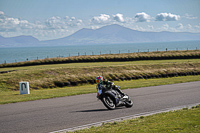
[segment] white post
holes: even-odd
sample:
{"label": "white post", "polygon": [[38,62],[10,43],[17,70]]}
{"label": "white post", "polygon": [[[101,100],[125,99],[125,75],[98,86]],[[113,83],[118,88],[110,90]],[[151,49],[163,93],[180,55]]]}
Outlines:
{"label": "white post", "polygon": [[29,86],[29,82],[19,82],[20,90],[20,94],[30,94]]}

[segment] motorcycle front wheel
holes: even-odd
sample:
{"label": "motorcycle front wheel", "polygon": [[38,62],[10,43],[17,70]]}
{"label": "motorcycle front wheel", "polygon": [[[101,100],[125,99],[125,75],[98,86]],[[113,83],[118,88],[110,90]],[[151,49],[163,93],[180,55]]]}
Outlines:
{"label": "motorcycle front wheel", "polygon": [[124,105],[128,108],[131,108],[133,105],[133,101],[130,99],[129,99],[125,102],[126,104]]}
{"label": "motorcycle front wheel", "polygon": [[116,106],[115,106],[114,102],[110,96],[107,95],[103,97],[102,100],[103,104],[110,110],[114,110]]}

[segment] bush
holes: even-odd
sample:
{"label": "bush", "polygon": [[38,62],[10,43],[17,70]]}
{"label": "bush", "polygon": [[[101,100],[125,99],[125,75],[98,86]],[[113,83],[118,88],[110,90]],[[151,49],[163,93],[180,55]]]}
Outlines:
{"label": "bush", "polygon": [[60,87],[64,87],[65,86],[64,82],[58,81],[54,81],[55,86]]}

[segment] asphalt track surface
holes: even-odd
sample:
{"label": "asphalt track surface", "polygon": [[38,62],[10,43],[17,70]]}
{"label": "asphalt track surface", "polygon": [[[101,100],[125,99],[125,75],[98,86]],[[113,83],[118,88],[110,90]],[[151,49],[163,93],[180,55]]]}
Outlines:
{"label": "asphalt track surface", "polygon": [[0,133],[42,133],[56,131],[88,124],[103,121],[131,115],[154,111],[186,105],[200,103],[200,81],[196,82],[193,82],[176,84],[151,87],[147,87],[134,89],[128,89],[123,91],[128,94],[134,102],[134,107],[130,108],[121,107],[115,110],[107,110],[101,102],[97,100],[95,93],[82,95],[50,99],[33,101],[2,105],[0,105]]}

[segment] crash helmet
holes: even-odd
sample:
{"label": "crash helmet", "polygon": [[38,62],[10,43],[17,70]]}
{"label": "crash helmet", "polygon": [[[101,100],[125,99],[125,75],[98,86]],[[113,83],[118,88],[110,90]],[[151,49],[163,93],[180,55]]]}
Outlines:
{"label": "crash helmet", "polygon": [[103,77],[101,76],[97,76],[96,79],[96,83],[99,84],[103,82]]}

